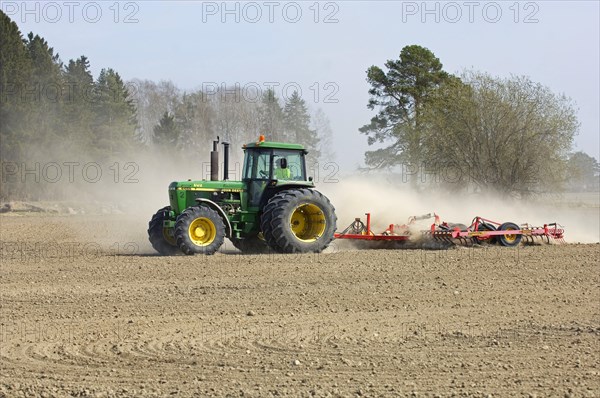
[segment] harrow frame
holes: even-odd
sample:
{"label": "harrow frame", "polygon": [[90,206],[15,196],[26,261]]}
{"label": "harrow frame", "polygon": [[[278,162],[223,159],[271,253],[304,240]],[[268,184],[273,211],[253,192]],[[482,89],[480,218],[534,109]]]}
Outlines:
{"label": "harrow frame", "polygon": [[402,234],[397,234],[394,232],[395,228],[394,224],[390,224],[387,230],[380,234],[375,234],[371,229],[371,213],[365,213],[366,217],[366,225],[362,222],[360,218],[355,218],[353,223],[340,233],[334,233],[334,239],[347,239],[373,241],[406,241],[410,239],[410,234],[407,228]]}
{"label": "harrow frame", "polygon": [[[334,234],[335,239],[343,239],[367,241],[406,241],[417,238],[428,238],[450,244],[458,244],[468,246],[486,241],[491,242],[499,241],[503,246],[516,246],[522,241],[526,243],[533,243],[536,238],[549,243],[553,241],[564,244],[564,227],[555,222],[546,224],[540,227],[536,227],[525,224],[518,225],[510,222],[502,223],[478,216],[476,216],[468,227],[464,228],[457,226],[463,224],[451,224],[444,222],[440,222],[440,217],[435,213],[430,213],[420,216],[414,216],[410,217],[407,224],[400,225],[390,224],[384,232],[378,234],[373,232],[371,228],[371,214],[366,212],[366,224],[359,218],[355,218],[354,222],[341,232]],[[410,227],[417,221],[434,218],[434,222],[429,229],[420,231],[420,236],[416,236]]]}

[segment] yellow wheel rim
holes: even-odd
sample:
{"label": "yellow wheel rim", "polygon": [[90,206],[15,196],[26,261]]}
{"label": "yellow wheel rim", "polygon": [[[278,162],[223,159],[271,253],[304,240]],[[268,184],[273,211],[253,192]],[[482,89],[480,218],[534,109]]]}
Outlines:
{"label": "yellow wheel rim", "polygon": [[292,213],[290,219],[291,230],[298,239],[305,242],[314,242],[322,236],[326,228],[326,220],[325,216],[319,207],[313,204],[300,204]]}
{"label": "yellow wheel rim", "polygon": [[189,236],[193,243],[199,246],[206,246],[210,244],[215,240],[216,236],[216,228],[214,224],[211,220],[207,218],[202,217],[194,220],[191,223],[188,230]]}
{"label": "yellow wheel rim", "polygon": [[[513,243],[517,239],[517,235],[515,234],[506,234],[508,235],[504,235],[505,241],[509,243]],[[506,229],[507,231],[512,230],[516,230],[513,228],[508,228]]]}
{"label": "yellow wheel rim", "polygon": [[173,246],[176,246],[176,240],[173,234],[173,228],[163,228],[163,237],[166,242]]}

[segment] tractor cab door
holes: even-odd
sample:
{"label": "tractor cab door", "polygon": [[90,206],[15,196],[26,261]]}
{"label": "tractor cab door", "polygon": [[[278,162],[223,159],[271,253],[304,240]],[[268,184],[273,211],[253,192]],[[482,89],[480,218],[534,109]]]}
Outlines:
{"label": "tractor cab door", "polygon": [[272,156],[272,150],[268,149],[247,149],[243,173],[243,178],[247,184],[248,188],[248,207],[259,207],[263,193],[272,177],[272,166],[271,162]]}

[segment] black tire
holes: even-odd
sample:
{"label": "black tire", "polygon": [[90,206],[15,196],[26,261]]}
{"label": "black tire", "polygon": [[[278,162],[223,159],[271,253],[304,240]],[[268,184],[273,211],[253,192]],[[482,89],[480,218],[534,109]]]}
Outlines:
{"label": "black tire", "polygon": [[176,242],[172,229],[167,229],[163,227],[163,221],[168,220],[168,214],[171,210],[171,206],[167,206],[159,210],[154,214],[149,223],[148,234],[150,243],[155,250],[162,255],[168,256],[172,255],[181,254],[180,250]]}
{"label": "black tire", "polygon": [[465,231],[467,230],[467,226],[465,224],[459,223],[449,223],[448,226],[451,231],[452,231],[456,228],[459,228],[460,231]]}
{"label": "black tire", "polygon": [[[478,231],[496,231],[496,227],[492,224],[484,222],[481,222],[478,226]],[[488,238],[481,238],[477,237],[476,240],[479,242],[487,242],[491,244],[492,244],[496,243],[497,239],[497,237],[496,236],[492,236]]]}
{"label": "black tire", "polygon": [[266,242],[256,236],[252,237],[248,237],[243,239],[238,239],[232,238],[230,239],[234,247],[241,251],[242,253],[247,254],[259,254],[268,253],[270,249]]}
{"label": "black tire", "polygon": [[271,197],[263,209],[263,214],[261,215],[260,222],[263,237],[268,246],[272,249],[277,252],[283,252],[275,244],[275,248],[268,243],[272,242],[276,239],[273,234],[273,228],[264,228],[263,223],[265,218],[264,213],[267,207],[274,209],[278,207],[282,203],[285,196],[290,194],[294,191],[290,190],[285,190]]}
{"label": "black tire", "polygon": [[[521,242],[522,238],[522,234],[514,234],[510,235],[499,235],[498,240],[501,245],[507,247],[512,247],[516,246]],[[519,226],[514,223],[510,222],[506,222],[500,226],[499,230],[503,231],[512,230],[520,230]]]}
{"label": "black tire", "polygon": [[276,194],[268,202],[264,208],[261,220],[261,229],[266,242],[275,251],[285,253],[292,253],[321,252],[332,242],[337,220],[334,208],[326,196],[317,191],[305,188],[301,189],[286,190]]}
{"label": "black tire", "polygon": [[200,254],[212,255],[218,250],[223,243],[225,236],[225,225],[220,215],[216,211],[205,206],[197,206],[188,208],[180,214],[176,221],[174,234],[178,246],[181,251],[187,255]]}

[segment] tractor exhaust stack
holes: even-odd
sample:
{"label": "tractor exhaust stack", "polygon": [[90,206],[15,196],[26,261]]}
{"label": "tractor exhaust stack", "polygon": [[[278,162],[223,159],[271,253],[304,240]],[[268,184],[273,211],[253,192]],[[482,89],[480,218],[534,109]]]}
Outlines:
{"label": "tractor exhaust stack", "polygon": [[227,142],[223,142],[222,145],[223,145],[224,155],[223,176],[223,180],[227,180],[229,179],[228,175],[229,169],[229,147],[231,145]]}
{"label": "tractor exhaust stack", "polygon": [[213,181],[218,181],[218,165],[219,161],[218,150],[219,137],[217,135],[217,140],[213,140],[213,149],[210,154],[210,162],[211,168],[210,173],[211,175],[210,180]]}

